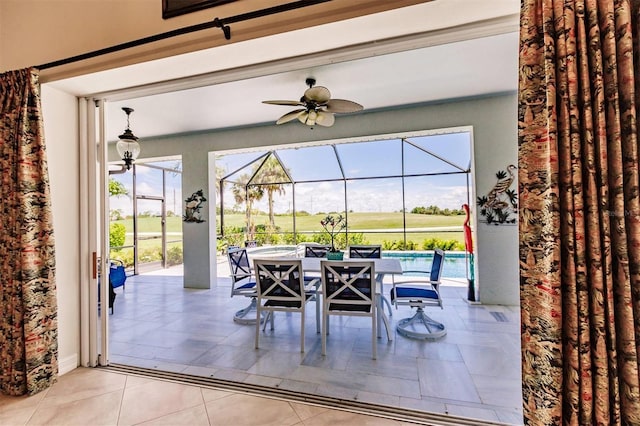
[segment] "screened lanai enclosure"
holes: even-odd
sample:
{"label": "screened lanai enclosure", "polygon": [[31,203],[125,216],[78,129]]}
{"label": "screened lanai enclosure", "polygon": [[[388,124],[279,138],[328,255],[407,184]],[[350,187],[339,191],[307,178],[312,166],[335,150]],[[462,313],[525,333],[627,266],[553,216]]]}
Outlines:
{"label": "screened lanai enclosure", "polygon": [[182,264],[183,251],[181,211],[182,207],[182,163],[180,158],[157,161],[137,161],[129,172],[109,175],[110,259],[123,263],[126,268],[135,274]]}
{"label": "screened lanai enclosure", "polygon": [[462,206],[471,202],[472,194],[471,129],[457,129],[453,131],[424,132],[364,139],[352,139],[238,152],[219,153],[215,158],[218,248],[254,242],[258,245],[298,244],[310,241],[327,244],[330,238],[319,222],[328,215],[345,217],[347,225],[335,239],[339,249],[351,244],[381,244],[384,250],[427,250],[437,246],[450,250],[464,250],[463,223],[465,218]]}

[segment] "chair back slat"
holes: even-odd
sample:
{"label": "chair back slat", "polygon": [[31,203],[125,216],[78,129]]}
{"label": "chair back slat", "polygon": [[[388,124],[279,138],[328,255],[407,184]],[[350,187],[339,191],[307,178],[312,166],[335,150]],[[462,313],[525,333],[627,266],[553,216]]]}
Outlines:
{"label": "chair back slat", "polygon": [[372,312],[375,306],[375,268],[373,262],[342,262],[322,261],[321,264],[323,289],[323,293],[328,305],[328,310],[344,310],[353,311]]}
{"label": "chair back slat", "polygon": [[444,251],[440,249],[435,249],[432,262],[430,274],[430,280],[432,283],[439,284],[441,279],[444,262]]}
{"label": "chair back slat", "polygon": [[246,249],[242,248],[235,248],[228,251],[229,266],[231,274],[232,281],[236,282],[245,278],[252,276],[252,274],[248,256]]}
{"label": "chair back slat", "polygon": [[353,259],[354,258],[381,258],[381,245],[361,245],[357,246],[349,246],[349,258]]}
{"label": "chair back slat", "polygon": [[331,248],[330,246],[322,245],[305,245],[305,257],[322,258],[326,258],[328,252]]}
{"label": "chair back slat", "polygon": [[301,261],[297,260],[278,261],[274,260],[254,259],[254,268],[256,272],[256,278],[258,285],[258,295],[259,299],[266,299],[278,301],[297,300],[302,304],[305,298],[304,291],[304,285]]}

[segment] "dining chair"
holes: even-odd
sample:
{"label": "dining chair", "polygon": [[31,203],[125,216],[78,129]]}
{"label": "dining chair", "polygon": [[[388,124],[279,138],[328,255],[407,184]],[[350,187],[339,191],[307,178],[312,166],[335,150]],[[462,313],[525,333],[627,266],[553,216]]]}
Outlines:
{"label": "dining chair", "polygon": [[232,282],[231,291],[231,298],[237,295],[251,298],[251,302],[247,307],[237,311],[234,315],[234,321],[243,324],[253,324],[255,318],[250,313],[256,310],[256,299],[257,295],[256,282],[250,266],[248,255],[246,249],[237,247],[233,248],[230,247],[227,252],[229,264],[230,276]]}
{"label": "dining chair", "polygon": [[[254,259],[254,265],[257,287],[256,319],[260,319],[263,312],[267,311],[264,328],[270,318],[271,330],[274,330],[274,313],[278,311],[287,312],[299,312],[301,317],[300,330],[300,350],[304,353],[305,310],[306,302],[314,297],[315,293],[305,292],[301,260],[284,260]],[[259,349],[260,322],[256,320],[255,348]]]}
{"label": "dining chair", "polygon": [[377,325],[375,291],[376,287],[375,268],[373,261],[321,261],[321,274],[323,299],[322,322],[322,355],[326,355],[326,343],[329,325],[329,316],[335,315],[348,316],[367,316],[371,318],[372,359],[377,359]]}
{"label": "dining chair", "polygon": [[[382,258],[382,245],[350,245],[349,248],[349,259],[360,258]],[[383,280],[383,276],[381,275],[376,277],[382,289],[381,294],[382,301],[387,307],[390,316],[392,316],[392,309],[391,304],[387,297],[384,294],[382,278]],[[392,281],[394,278],[392,274]]]}
{"label": "dining chair", "polygon": [[349,245],[349,258],[381,258],[381,249],[382,249],[381,245]]}
{"label": "dining chair", "polygon": [[[332,246],[328,245],[312,244],[306,243],[305,248],[304,257],[311,258],[326,258]],[[315,273],[305,273],[304,279],[308,289],[311,285],[315,285],[317,292],[319,290],[321,279],[319,274]],[[321,333],[320,326],[320,299],[319,295],[316,295],[316,299],[317,307],[316,311],[317,327],[317,332]]]}
{"label": "dining chair", "polygon": [[305,257],[326,258],[327,252],[331,249],[331,245],[305,245]]}
{"label": "dining chair", "polygon": [[[430,272],[424,271],[403,271],[402,277],[408,277],[400,281],[396,280],[390,293],[391,301],[396,307],[404,305],[416,308],[416,312],[412,317],[399,320],[396,327],[399,334],[413,339],[435,339],[443,336],[447,333],[444,324],[436,321],[427,315],[423,308],[430,306],[438,306],[442,309],[442,300],[439,291],[445,255],[443,250],[435,248]],[[428,278],[420,278],[421,274],[428,274]]]}

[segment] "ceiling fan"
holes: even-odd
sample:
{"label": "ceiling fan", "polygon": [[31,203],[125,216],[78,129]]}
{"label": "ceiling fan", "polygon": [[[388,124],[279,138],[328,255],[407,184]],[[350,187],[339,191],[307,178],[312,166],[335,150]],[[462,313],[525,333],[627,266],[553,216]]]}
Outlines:
{"label": "ceiling fan", "polygon": [[355,102],[341,99],[331,99],[331,93],[326,87],[320,86],[315,86],[316,80],[313,78],[307,78],[306,83],[309,87],[304,93],[299,101],[277,100],[262,101],[267,104],[304,107],[292,111],[284,115],[277,120],[276,124],[282,124],[297,119],[304,124],[311,126],[318,124],[325,127],[329,127],[333,125],[335,121],[334,113],[348,113],[362,110],[363,106]]}

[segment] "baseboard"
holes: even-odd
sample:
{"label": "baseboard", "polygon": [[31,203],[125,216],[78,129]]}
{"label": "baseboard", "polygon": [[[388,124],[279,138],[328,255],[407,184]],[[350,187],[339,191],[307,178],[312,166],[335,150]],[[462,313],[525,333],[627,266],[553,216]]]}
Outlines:
{"label": "baseboard", "polygon": [[79,364],[78,363],[78,355],[74,354],[63,359],[59,359],[58,372],[59,375],[63,375],[77,368]]}

